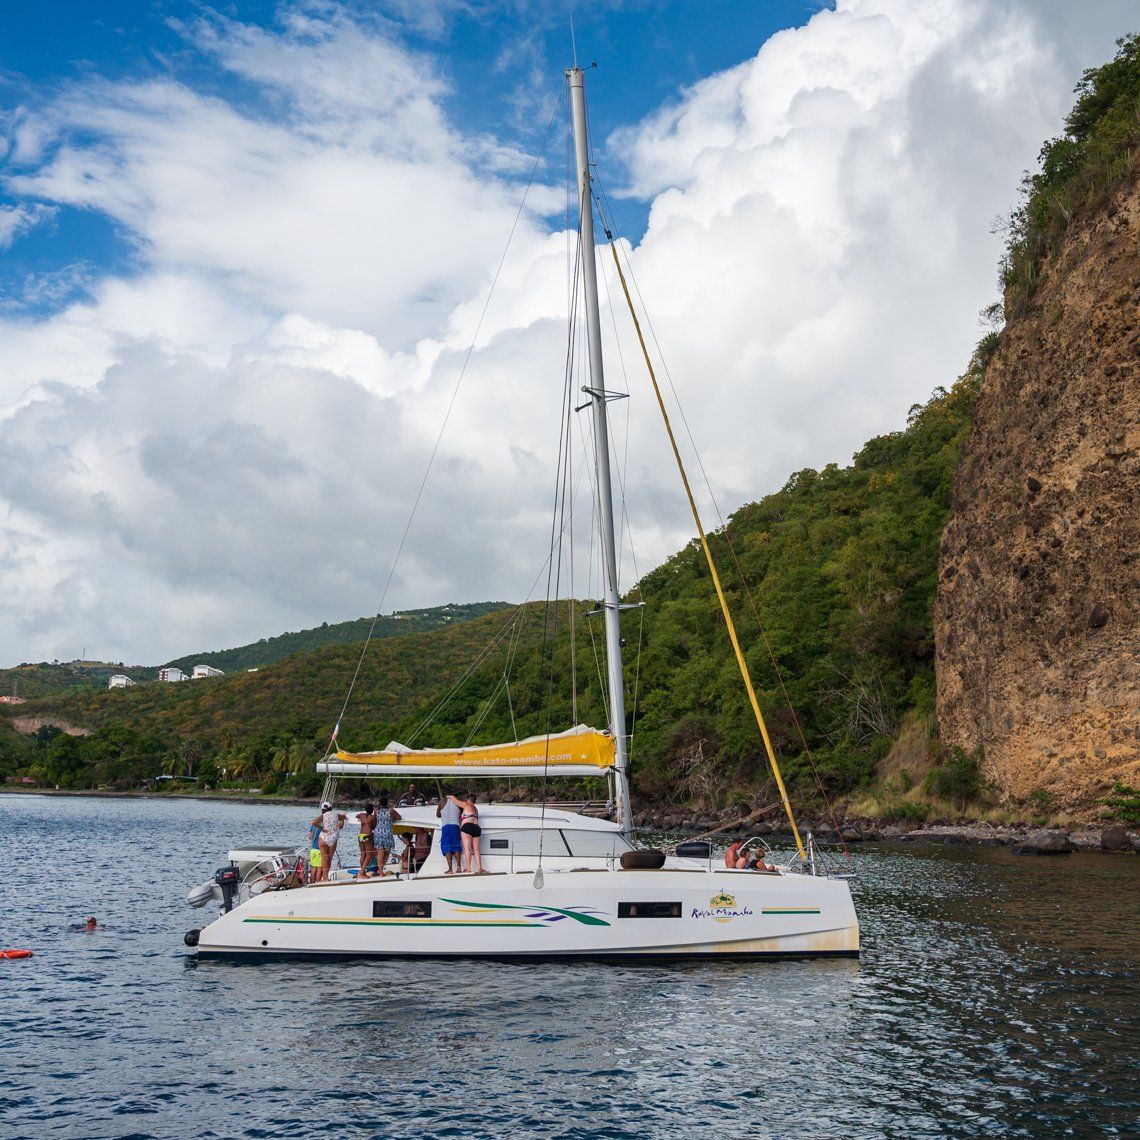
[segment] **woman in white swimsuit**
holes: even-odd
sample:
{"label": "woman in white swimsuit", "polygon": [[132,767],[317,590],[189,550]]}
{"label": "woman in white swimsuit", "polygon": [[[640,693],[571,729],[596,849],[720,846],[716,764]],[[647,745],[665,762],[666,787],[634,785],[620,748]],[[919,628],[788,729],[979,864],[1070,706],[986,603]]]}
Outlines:
{"label": "woman in white swimsuit", "polygon": [[335,853],[341,830],[347,819],[347,814],[333,810],[331,803],[325,802],[321,804],[321,813],[312,822],[312,826],[321,827],[318,842],[322,863],[317,881],[327,881],[333,856]]}

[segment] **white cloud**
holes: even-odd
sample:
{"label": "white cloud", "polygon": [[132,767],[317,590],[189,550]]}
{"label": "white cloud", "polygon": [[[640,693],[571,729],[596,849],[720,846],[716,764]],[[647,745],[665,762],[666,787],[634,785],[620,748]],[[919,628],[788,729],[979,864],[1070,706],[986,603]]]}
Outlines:
{"label": "white cloud", "polygon": [[[545,557],[565,331],[567,239],[525,214],[484,320],[484,299],[515,213],[528,162],[493,139],[461,137],[441,112],[442,68],[332,8],[326,21],[299,15],[273,33],[212,16],[185,29],[199,50],[262,95],[259,111],[170,81],[82,83],[10,119],[6,190],[21,199],[1,236],[66,205],[110,216],[135,244],[135,273],[93,284],[88,299],[37,320],[0,308],[0,565],[9,602],[0,618],[1,655],[11,661],[78,654],[152,660],[372,611],[479,320],[482,329],[388,606],[523,596]],[[994,297],[998,243],[989,231],[1045,137],[1058,129],[1079,71],[1108,57],[1130,14],[1125,4],[1104,3],[1090,13],[986,0],[848,0],[766,43],[755,57],[680,94],[675,104],[615,135],[603,173],[623,155],[626,191],[654,197],[647,234],[630,255],[696,436],[727,510],[780,484],[795,468],[844,459],[871,434],[899,426],[908,406],[960,371],[978,334],[974,314]],[[681,545],[690,531],[624,316],[606,311],[611,386],[633,393],[615,409],[614,450],[631,457],[625,479],[642,572]],[[533,201],[548,209],[554,192],[540,186]],[[580,535],[590,512],[582,482]],[[578,567],[579,593],[594,590]]]}
{"label": "white cloud", "polygon": [[15,206],[0,206],[0,250],[10,248],[19,237],[54,217],[56,210],[41,203],[29,203]]}
{"label": "white cloud", "polygon": [[1124,5],[1101,5],[1094,20],[1059,12],[1043,23],[1032,6],[949,0],[916,5],[897,0],[847,0],[801,27],[772,36],[754,60],[700,83],[644,123],[617,132],[610,148],[629,154],[628,192],[656,194],[647,233],[633,260],[692,416],[696,406],[704,445],[716,450],[729,504],[772,487],[799,466],[846,460],[866,437],[899,426],[906,408],[963,369],[978,331],[972,314],[995,297],[999,240],[990,233],[994,218],[1013,204],[1017,183],[1045,137],[1057,131],[1081,68],[1107,58],[1127,19]]}

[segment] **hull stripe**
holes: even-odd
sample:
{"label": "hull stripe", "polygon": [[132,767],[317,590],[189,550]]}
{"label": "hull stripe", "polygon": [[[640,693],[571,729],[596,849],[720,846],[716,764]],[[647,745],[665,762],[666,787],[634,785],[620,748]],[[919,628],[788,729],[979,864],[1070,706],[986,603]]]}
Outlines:
{"label": "hull stripe", "polygon": [[267,916],[251,916],[243,919],[243,923],[271,924],[394,926],[479,927],[543,928],[545,924],[509,919],[485,920],[455,920],[416,918],[338,918]]}

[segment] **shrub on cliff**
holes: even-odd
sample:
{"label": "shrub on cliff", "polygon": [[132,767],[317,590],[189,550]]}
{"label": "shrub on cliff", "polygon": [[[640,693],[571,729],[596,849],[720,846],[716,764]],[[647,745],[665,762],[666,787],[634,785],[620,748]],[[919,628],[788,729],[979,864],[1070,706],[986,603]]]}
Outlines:
{"label": "shrub on cliff", "polygon": [[926,789],[937,798],[953,804],[962,810],[981,799],[985,788],[981,767],[981,752],[971,754],[955,746],[949,749],[939,764],[932,769],[926,780]]}
{"label": "shrub on cliff", "polygon": [[1040,169],[1022,180],[1024,200],[1010,216],[1007,248],[1002,265],[1002,279],[1006,289],[1006,316],[1023,312],[1034,292],[1043,264],[1056,250],[1076,209],[1098,205],[1131,172],[1136,160],[1135,149],[1140,143],[1140,33],[1117,40],[1118,50],[1114,59],[1099,67],[1086,70],[1076,88],[1077,100],[1065,122],[1065,134],[1046,143],[1039,154]]}
{"label": "shrub on cliff", "polygon": [[1103,802],[1112,812],[1113,817],[1126,824],[1135,825],[1140,824],[1140,790],[1133,787],[1121,781],[1117,781],[1113,788],[1113,795],[1107,798]]}

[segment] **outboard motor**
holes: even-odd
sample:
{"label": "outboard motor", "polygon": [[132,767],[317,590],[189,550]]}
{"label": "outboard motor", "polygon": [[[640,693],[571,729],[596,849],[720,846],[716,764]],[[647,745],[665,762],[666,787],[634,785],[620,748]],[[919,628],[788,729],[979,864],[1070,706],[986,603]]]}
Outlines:
{"label": "outboard motor", "polygon": [[220,868],[215,872],[214,881],[221,889],[223,896],[223,913],[229,913],[233,907],[233,896],[239,885],[239,872],[237,866],[231,863],[228,867]]}

